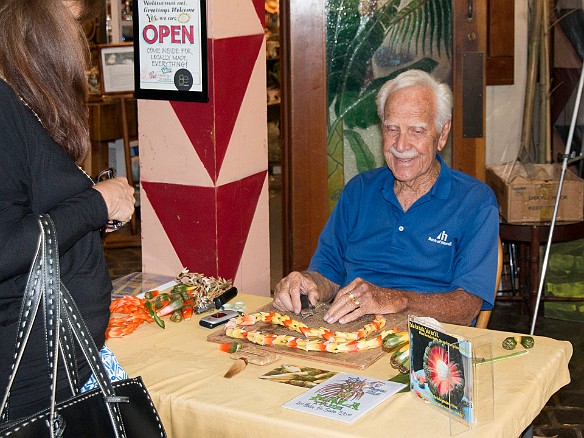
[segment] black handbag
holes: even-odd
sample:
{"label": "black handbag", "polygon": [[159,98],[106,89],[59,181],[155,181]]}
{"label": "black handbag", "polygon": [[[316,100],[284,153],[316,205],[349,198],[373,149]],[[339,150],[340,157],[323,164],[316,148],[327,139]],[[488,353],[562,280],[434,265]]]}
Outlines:
{"label": "black handbag", "polygon": [[[112,383],[109,379],[99,355],[99,351],[92,338],[70,293],[60,281],[58,247],[54,224],[48,215],[40,215],[39,222],[42,230],[36,254],[29,274],[19,318],[15,353],[7,387],[0,406],[0,438],[7,437],[89,437],[102,438],[106,437],[129,438],[166,437],[166,433],[153,403],[140,377]],[[48,408],[29,417],[7,423],[10,391],[29,337],[37,312],[44,319],[47,347],[47,356],[52,384],[51,404]],[[76,393],[79,386],[74,350],[73,337],[77,341],[98,383],[99,388],[80,394]],[[61,352],[73,395],[70,399],[55,403],[56,374],[59,352]],[[44,311],[38,312],[42,298]]]}

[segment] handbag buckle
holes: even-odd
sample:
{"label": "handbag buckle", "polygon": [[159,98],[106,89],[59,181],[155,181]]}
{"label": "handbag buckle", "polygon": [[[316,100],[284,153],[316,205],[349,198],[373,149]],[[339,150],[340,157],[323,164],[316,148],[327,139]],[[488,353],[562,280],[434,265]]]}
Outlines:
{"label": "handbag buckle", "polygon": [[129,397],[125,396],[105,396],[104,399],[106,403],[128,403],[129,401]]}
{"label": "handbag buckle", "polygon": [[[52,431],[53,429],[53,435],[55,438],[59,438],[63,437],[66,426],[66,423],[64,418],[59,413],[55,413],[53,420]],[[49,425],[50,420],[45,421],[50,428],[50,423]]]}

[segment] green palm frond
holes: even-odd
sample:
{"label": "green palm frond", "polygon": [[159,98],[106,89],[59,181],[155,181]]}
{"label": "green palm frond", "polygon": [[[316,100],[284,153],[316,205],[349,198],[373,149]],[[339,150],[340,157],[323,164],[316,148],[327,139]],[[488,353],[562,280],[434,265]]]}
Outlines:
{"label": "green palm frond", "polygon": [[363,86],[369,71],[370,60],[375,52],[382,44],[391,21],[391,16],[397,13],[397,7],[401,0],[390,0],[372,14],[367,16],[359,16],[359,0],[329,0],[327,14],[327,65],[328,99],[329,107],[336,97],[337,107],[341,108],[345,106],[344,99],[344,91],[348,89],[359,89]]}
{"label": "green palm frond", "polygon": [[[328,132],[327,146],[328,154],[328,176],[329,208],[333,208],[344,186],[344,143],[348,145],[354,153],[358,172],[376,167],[375,157],[356,128],[366,129],[379,123],[375,100],[380,87],[389,79],[408,69],[419,69],[432,73],[438,64],[431,56],[435,54],[451,57],[452,46],[451,11],[451,0],[412,0],[403,5],[401,0],[327,0],[327,32],[326,39],[327,61],[327,111],[333,111],[327,116]],[[384,67],[400,67],[381,77],[373,77],[373,62],[374,56],[379,67],[379,59],[385,61]],[[420,60],[412,63],[414,57]]]}
{"label": "green palm frond", "polygon": [[452,50],[451,37],[452,33],[450,17],[452,0],[415,0],[408,4],[398,12],[393,21],[394,25],[388,29],[389,50],[398,51],[413,51],[417,54],[420,49],[427,53],[431,53],[435,51],[440,55],[443,48],[449,58]]}
{"label": "green palm frond", "polygon": [[375,158],[368,147],[360,134],[356,131],[347,130],[344,132],[345,136],[348,141],[351,148],[356,157],[357,169],[358,173],[375,168],[376,166]]}
{"label": "green palm frond", "polygon": [[369,15],[359,16],[359,0],[329,0],[327,14],[327,57],[328,105],[335,103],[335,116],[342,119],[354,106],[356,100],[360,100],[361,95],[371,81],[371,60],[374,54],[385,41],[389,41],[390,51],[404,53],[414,46],[417,53],[419,47],[426,53],[432,53],[443,46],[449,56],[451,51],[451,22],[449,18],[451,0],[413,0],[399,10],[400,0],[389,0]]}
{"label": "green palm frond", "polygon": [[357,127],[366,129],[365,128],[379,123],[379,118],[377,113],[376,98],[380,89],[387,80],[392,79],[408,69],[417,69],[431,73],[437,67],[438,63],[434,59],[428,58],[424,58],[401,69],[395,70],[389,75],[372,80],[362,92],[358,93],[351,90],[347,90],[348,98],[352,101],[352,105],[346,108],[339,118],[343,120],[346,127],[353,128]]}

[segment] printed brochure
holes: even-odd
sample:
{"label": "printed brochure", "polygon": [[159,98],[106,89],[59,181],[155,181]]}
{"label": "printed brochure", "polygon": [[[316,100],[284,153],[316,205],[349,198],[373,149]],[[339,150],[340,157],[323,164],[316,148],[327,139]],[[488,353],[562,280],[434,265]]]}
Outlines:
{"label": "printed brochure", "polygon": [[401,390],[406,385],[394,382],[341,372],[323,382],[283,405],[283,407],[349,423],[353,422],[384,401]]}

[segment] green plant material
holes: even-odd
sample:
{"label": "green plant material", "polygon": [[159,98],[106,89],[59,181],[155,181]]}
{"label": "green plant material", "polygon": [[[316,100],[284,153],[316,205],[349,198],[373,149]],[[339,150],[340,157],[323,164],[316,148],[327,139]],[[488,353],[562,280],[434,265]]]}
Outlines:
{"label": "green plant material", "polygon": [[345,128],[351,129],[358,128],[366,129],[370,126],[379,125],[380,121],[377,111],[376,97],[381,87],[389,80],[394,78],[403,72],[408,70],[415,69],[422,70],[430,73],[437,67],[438,63],[434,60],[430,58],[424,58],[404,68],[399,69],[386,76],[372,80],[361,90],[347,90],[345,98],[351,105],[338,108],[338,117],[344,122]]}
{"label": "green plant material", "polygon": [[162,293],[157,296],[156,295],[155,301],[162,302],[166,301],[170,301],[170,299],[171,299],[169,294],[165,292],[166,293]]}
{"label": "green plant material", "polygon": [[400,371],[400,373],[408,374],[410,370],[409,369],[410,346],[409,342],[402,344],[399,348],[395,350],[390,359],[390,363],[392,366]]}
{"label": "green plant material", "polygon": [[517,344],[517,342],[515,338],[513,337],[508,337],[504,339],[502,343],[502,347],[507,350],[512,350],[516,348]]}
{"label": "green plant material", "polygon": [[187,289],[187,286],[183,284],[179,284],[181,285],[176,285],[171,291],[170,295],[172,300],[175,300],[180,298],[182,301],[186,301],[192,298]]}
{"label": "green plant material", "polygon": [[183,291],[185,292],[181,292],[180,295],[183,300],[183,301],[187,301],[192,299],[192,296],[187,292],[189,291]]}
{"label": "green plant material", "polygon": [[452,45],[451,47],[452,25],[448,17],[451,17],[451,0],[421,1],[412,1],[400,10],[394,20],[395,24],[388,32],[389,49],[396,51],[412,51],[418,54],[418,48],[430,52],[436,50],[439,56],[443,45],[447,55],[451,57]]}
{"label": "green plant material", "polygon": [[362,173],[361,172],[372,169],[376,167],[375,158],[369,149],[359,133],[355,131],[345,130],[345,137],[348,141],[350,146],[356,157],[357,166],[358,172]]}
{"label": "green plant material", "polygon": [[171,292],[180,294],[184,292],[187,292],[187,286],[184,284],[177,284],[172,288]]}
{"label": "green plant material", "polygon": [[534,345],[534,338],[530,336],[521,336],[520,338],[520,342],[523,347],[527,349],[529,349],[533,347]]}
{"label": "green plant material", "polygon": [[228,350],[229,353],[233,353],[238,351],[242,349],[242,345],[240,342],[234,341],[230,343],[230,346]]}
{"label": "green plant material", "polygon": [[473,359],[473,363],[478,364],[492,362],[510,358],[522,355],[528,353],[528,351],[526,350],[522,350],[520,351],[519,351],[504,355],[486,359],[484,358],[477,358]]}
{"label": "green plant material", "polygon": [[384,337],[382,343],[382,349],[387,352],[390,352],[406,343],[410,344],[409,343],[409,335],[407,331],[401,331],[403,332],[391,333]]}
{"label": "green plant material", "polygon": [[173,322],[178,322],[182,321],[182,314],[181,309],[177,309],[171,314],[170,319]]}
{"label": "green plant material", "polygon": [[[355,128],[366,129],[379,123],[376,104],[376,96],[381,86],[388,80],[409,69],[418,69],[431,73],[439,63],[429,57],[435,52],[439,55],[444,52],[450,58],[452,49],[451,0],[412,0],[408,3],[398,0],[391,0],[375,3],[364,9],[360,0],[328,0],[327,5],[327,32],[326,39],[327,61],[327,110],[328,136],[327,140],[329,179],[329,209],[333,208],[344,185],[343,133],[356,156],[359,172],[377,167],[373,154],[364,142],[359,142]],[[385,61],[384,67],[403,65],[408,67],[374,79],[373,64],[375,56]],[[417,53],[423,51],[421,60],[414,63],[412,52]],[[348,132],[355,133],[349,138]]]}
{"label": "green plant material", "polygon": [[165,328],[165,324],[163,320],[157,315],[152,304],[153,303],[149,301],[145,301],[145,306],[149,313],[152,318],[153,318],[157,325],[164,329]]}
{"label": "green plant material", "polygon": [[[173,301],[180,300],[182,303],[185,299],[183,295],[183,294],[187,292],[185,292],[181,293],[177,292],[175,293],[171,293],[171,300]],[[188,297],[188,294],[187,295]]]}
{"label": "green plant material", "polygon": [[[327,4],[327,59],[328,107],[335,103],[335,111],[338,118],[342,118],[362,97],[363,91],[372,90],[368,86],[372,80],[371,63],[374,54],[386,41],[390,41],[390,51],[400,55],[413,48],[417,52],[420,47],[425,53],[432,54],[436,49],[439,55],[442,45],[451,56],[451,0],[412,0],[399,10],[402,0],[388,0],[369,14],[360,17],[359,10],[360,0],[329,0]],[[371,115],[362,128],[377,122],[375,104],[371,109]],[[375,93],[369,93],[374,101],[376,92],[389,77],[378,78]]]}
{"label": "green plant material", "polygon": [[240,342],[236,341],[231,341],[233,342],[220,344],[219,343],[218,347],[220,350],[228,353],[234,353],[242,349],[242,345]]}
{"label": "green plant material", "polygon": [[327,162],[327,170],[329,207],[329,211],[332,211],[337,202],[344,187],[344,173],[343,169],[344,165],[344,156],[342,123],[335,123],[329,132]]}
{"label": "green plant material", "polygon": [[157,315],[161,317],[164,316],[171,314],[175,311],[181,309],[183,305],[183,301],[180,297],[170,302],[162,308],[157,311]]}
{"label": "green plant material", "polygon": [[159,292],[156,290],[152,291],[147,291],[145,294],[145,299],[150,300],[154,298],[158,295]]}

